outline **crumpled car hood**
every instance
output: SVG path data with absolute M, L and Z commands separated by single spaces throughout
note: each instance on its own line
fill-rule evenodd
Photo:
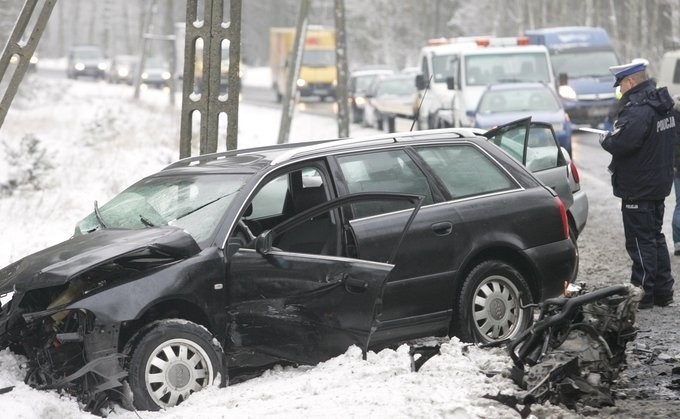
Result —
M 60 285 L 88 270 L 106 263 L 118 257 L 147 248 L 181 259 L 187 258 L 198 253 L 201 249 L 189 234 L 180 229 L 172 227 L 163 227 L 138 230 L 106 229 L 75 237 L 26 257 L 0 270 L 0 294 L 9 292 L 15 289 L 21 291 Z

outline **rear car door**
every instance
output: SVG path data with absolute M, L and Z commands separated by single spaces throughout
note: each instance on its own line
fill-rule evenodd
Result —
M 378 262 L 348 257 L 287 251 L 274 247 L 278 237 L 292 230 L 298 231 L 316 218 L 343 205 L 376 200 L 398 200 L 417 203 L 411 215 L 402 226 L 402 240 L 419 207 L 419 197 L 393 194 L 356 194 L 323 203 L 305 211 L 262 233 L 247 247 L 242 248 L 230 257 L 228 300 L 228 332 L 232 345 L 224 350 L 232 366 L 263 365 L 280 360 L 307 363 L 315 363 L 342 353 L 351 345 L 357 345 L 366 351 L 376 326 L 376 319 L 381 310 L 383 291 L 387 279 L 394 266 L 391 260 Z M 395 250 L 399 245 L 400 240 L 395 243 Z
M 574 201 L 568 176 L 568 163 L 563 155 L 551 125 L 546 123 L 534 122 L 528 117 L 498 127 L 488 131 L 483 135 L 522 164 L 547 186 L 553 189 L 559 196 L 566 208 L 570 208 Z

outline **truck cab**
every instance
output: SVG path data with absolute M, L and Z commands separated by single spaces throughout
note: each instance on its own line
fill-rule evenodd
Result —
M 418 123 L 421 128 L 467 127 L 472 126 L 473 115 L 482 94 L 489 84 L 523 82 L 541 82 L 551 86 L 556 86 L 547 50 L 544 46 L 528 45 L 528 39 L 521 37 L 499 38 L 479 37 L 436 40 L 429 41 L 427 46 L 422 49 L 420 54 L 421 74 L 416 77 L 416 83 L 419 93 L 418 102 L 422 102 L 418 114 Z
M 531 44 L 543 45 L 548 48 L 554 71 L 559 81 L 558 93 L 561 101 L 573 124 L 597 126 L 605 121 L 609 110 L 615 103 L 614 77 L 609 73 L 608 68 L 620 63 L 605 29 L 590 27 L 557 27 L 531 30 L 525 32 Z

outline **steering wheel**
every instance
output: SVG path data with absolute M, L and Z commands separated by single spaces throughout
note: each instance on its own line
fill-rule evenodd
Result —
M 244 243 L 248 243 L 252 242 L 255 238 L 255 236 L 250 229 L 246 223 L 241 219 L 237 223 L 235 231 L 235 236 L 243 236 L 244 240 Z

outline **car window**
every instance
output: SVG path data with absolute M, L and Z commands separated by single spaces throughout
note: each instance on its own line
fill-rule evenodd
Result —
M 555 112 L 560 109 L 560 104 L 550 90 L 547 87 L 543 89 L 534 89 L 492 90 L 488 91 L 481 99 L 479 107 L 479 113 L 485 115 L 498 113 L 515 112 L 523 112 L 540 111 Z
M 369 192 L 391 192 L 424 195 L 423 205 L 433 204 L 433 194 L 426 177 L 404 150 L 389 150 L 391 151 L 375 152 L 338 157 L 338 162 L 350 193 Z M 396 211 L 412 207 L 407 203 L 396 201 L 354 203 L 352 207 L 355 218 L 359 218 Z
M 434 82 L 445 82 L 448 77 L 453 77 L 457 80 L 458 79 L 459 65 L 458 55 L 448 54 L 450 55 L 445 55 L 435 56 L 432 58 L 434 74 Z
M 286 210 L 286 201 L 291 206 L 292 197 L 295 189 L 301 189 L 299 196 L 306 193 L 309 195 L 311 190 L 323 190 L 323 179 L 321 174 L 317 168 L 313 167 L 307 167 L 291 173 L 286 173 L 281 175 L 266 183 L 257 193 L 251 202 L 252 207 L 251 212 L 247 217 L 249 219 L 257 219 L 283 215 Z M 297 188 L 292 184 L 298 177 L 302 184 Z M 307 207 L 314 206 L 310 203 Z
M 530 171 L 535 172 L 547 169 L 558 167 L 558 157 L 560 152 L 551 129 L 549 127 L 535 126 L 530 127 L 527 149 L 526 166 Z
M 433 146 L 416 148 L 418 153 L 432 169 L 445 185 L 452 198 L 457 199 L 477 195 L 512 189 L 515 185 L 508 175 L 495 164 L 484 154 L 475 147 L 468 145 L 448 145 L 444 146 Z

